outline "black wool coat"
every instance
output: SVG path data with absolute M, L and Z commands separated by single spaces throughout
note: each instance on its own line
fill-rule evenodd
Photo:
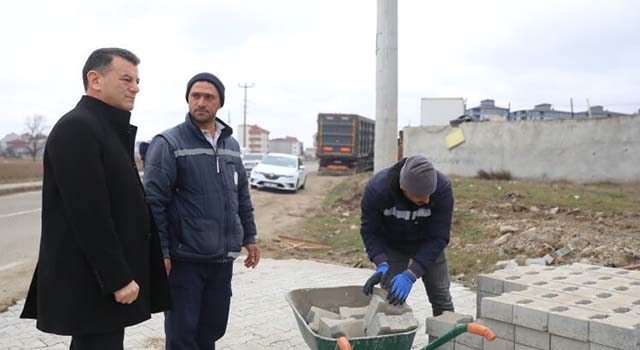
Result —
M 83 96 L 77 106 L 58 121 L 50 133 L 45 148 L 42 199 L 42 229 L 38 261 L 21 318 L 37 318 L 37 328 L 45 332 L 66 335 L 83 335 L 115 330 L 139 323 L 150 318 L 150 314 L 168 309 L 170 303 L 169 290 L 157 232 L 150 214 L 133 156 L 136 127 L 129 124 L 130 113 L 113 107 L 93 97 Z M 113 293 L 125 286 L 134 279 L 140 286 L 139 298 L 130 305 L 116 303 Z

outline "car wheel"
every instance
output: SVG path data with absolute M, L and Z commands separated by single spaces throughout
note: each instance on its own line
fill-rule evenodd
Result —
M 306 181 L 306 177 L 305 179 L 301 186 L 300 187 L 301 190 L 305 188 Z

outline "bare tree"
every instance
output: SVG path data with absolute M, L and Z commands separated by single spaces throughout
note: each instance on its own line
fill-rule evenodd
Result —
M 46 118 L 41 115 L 34 115 L 27 118 L 25 124 L 27 131 L 23 136 L 24 141 L 27 143 L 26 147 L 33 160 L 36 161 L 37 155 L 45 146 L 47 136 L 44 133 L 48 127 L 46 124 Z

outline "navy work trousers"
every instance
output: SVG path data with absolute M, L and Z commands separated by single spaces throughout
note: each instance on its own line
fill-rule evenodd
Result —
M 425 272 L 421 278 L 426 290 L 427 295 L 432 307 L 433 316 L 437 316 L 441 314 L 445 311 L 449 311 L 453 312 L 454 308 L 450 291 L 450 281 L 446 256 L 444 250 L 441 255 L 429 266 L 425 270 Z M 392 250 L 387 250 L 386 252 L 389 259 L 390 270 L 391 278 L 407 269 L 411 255 Z
M 233 262 L 217 263 L 200 263 L 182 262 L 173 260 L 169 278 L 172 301 L 172 310 L 165 313 L 166 350 L 210 350 L 215 349 L 215 342 L 225 334 L 229 313 L 231 293 L 231 282 L 233 266 Z

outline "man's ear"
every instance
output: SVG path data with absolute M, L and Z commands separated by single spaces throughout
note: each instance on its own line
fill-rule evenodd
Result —
M 88 81 L 87 90 L 101 91 L 101 81 L 102 77 L 101 74 L 94 70 L 90 70 L 87 74 L 87 83 Z

